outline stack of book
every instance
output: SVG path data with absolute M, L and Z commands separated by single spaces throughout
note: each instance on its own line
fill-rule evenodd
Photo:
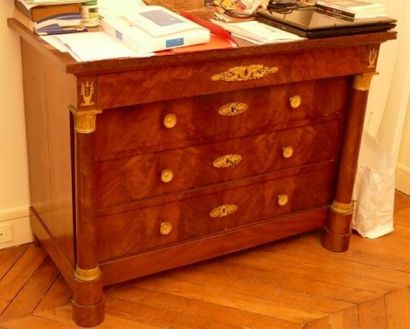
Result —
M 317 0 L 315 5 L 317 9 L 323 12 L 333 15 L 338 15 L 348 19 L 354 20 L 359 19 L 365 19 L 381 17 L 386 17 L 386 11 L 385 6 L 383 2 L 368 1 L 362 0 Z
M 14 0 L 15 7 L 14 12 L 14 18 L 29 29 L 39 35 L 49 35 L 83 31 L 86 29 L 82 26 L 81 5 L 81 0 L 48 1 L 42 0 Z

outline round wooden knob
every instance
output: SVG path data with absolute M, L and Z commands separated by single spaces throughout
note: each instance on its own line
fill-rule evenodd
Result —
M 164 183 L 168 183 L 172 181 L 174 177 L 174 172 L 170 169 L 163 169 L 161 173 L 161 181 Z
M 164 127 L 170 129 L 174 127 L 177 123 L 177 118 L 175 114 L 171 113 L 169 113 L 164 117 L 163 122 Z
M 278 205 L 282 207 L 286 205 L 287 204 L 289 200 L 289 196 L 286 194 L 280 194 L 282 195 L 278 195 L 278 197 L 277 201 Z
M 160 234 L 163 235 L 169 235 L 171 233 L 172 229 L 173 228 L 171 223 L 169 222 L 162 222 L 160 225 Z
M 299 108 L 302 102 L 302 97 L 300 95 L 296 95 L 289 98 L 290 107 L 294 109 Z
M 287 159 L 292 157 L 294 153 L 294 150 L 292 146 L 285 146 L 284 148 L 283 146 L 282 153 L 284 158 Z

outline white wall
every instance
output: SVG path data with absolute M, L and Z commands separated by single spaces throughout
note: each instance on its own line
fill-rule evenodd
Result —
M 394 9 L 395 16 L 398 20 L 398 27 L 397 52 L 396 60 L 385 64 L 395 67 L 394 69 L 391 82 L 389 86 L 387 100 L 377 135 L 380 141 L 391 150 L 395 159 L 398 158 L 406 113 L 408 101 L 410 93 L 410 67 L 409 63 L 410 53 L 410 43 L 408 42 L 410 34 L 410 4 L 408 0 L 389 0 L 389 2 Z
M 398 159 L 396 177 L 396 188 L 410 196 L 410 66 L 409 62 L 410 54 L 410 43 L 408 42 L 410 34 L 410 3 L 407 1 L 406 7 L 402 9 L 402 14 L 399 39 L 398 58 L 395 67 L 396 73 L 392 82 L 383 122 L 378 133 L 380 139 L 384 141 L 391 149 L 393 153 Z
M 6 18 L 12 16 L 13 8 L 13 0 L 1 0 L 0 5 L 0 43 L 1 47 L 0 54 L 0 249 L 14 245 L 31 241 L 32 237 L 29 229 L 28 212 L 29 198 L 24 118 L 19 38 L 7 27 Z M 8 241 L 11 232 L 13 241 Z

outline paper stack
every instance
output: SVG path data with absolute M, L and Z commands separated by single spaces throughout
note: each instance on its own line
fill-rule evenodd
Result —
M 133 13 L 129 16 L 124 16 L 106 15 L 102 21 L 101 25 L 104 31 L 99 32 L 77 33 L 43 37 L 44 40 L 61 51 L 65 51 L 71 54 L 73 58 L 80 62 L 92 61 L 116 58 L 137 57 L 146 57 L 153 56 L 155 51 L 166 50 L 204 43 L 210 42 L 210 30 L 197 24 L 160 6 L 152 6 L 146 7 L 142 6 L 135 9 Z
M 63 52 L 68 52 L 77 62 L 84 62 L 118 58 L 147 57 L 153 54 L 147 54 L 137 53 L 129 48 L 121 42 L 113 38 L 103 31 L 98 32 L 75 33 L 45 36 L 41 38 L 57 49 Z

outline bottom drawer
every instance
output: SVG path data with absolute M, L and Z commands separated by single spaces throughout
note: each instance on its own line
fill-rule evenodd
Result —
M 97 230 L 99 257 L 100 261 L 104 261 L 146 250 L 212 234 L 229 230 L 271 217 L 283 215 L 292 212 L 324 206 L 330 203 L 333 195 L 333 181 L 334 165 L 324 165 L 306 170 L 299 174 L 266 181 L 262 183 L 234 188 L 220 192 L 214 193 L 170 203 L 97 218 Z

